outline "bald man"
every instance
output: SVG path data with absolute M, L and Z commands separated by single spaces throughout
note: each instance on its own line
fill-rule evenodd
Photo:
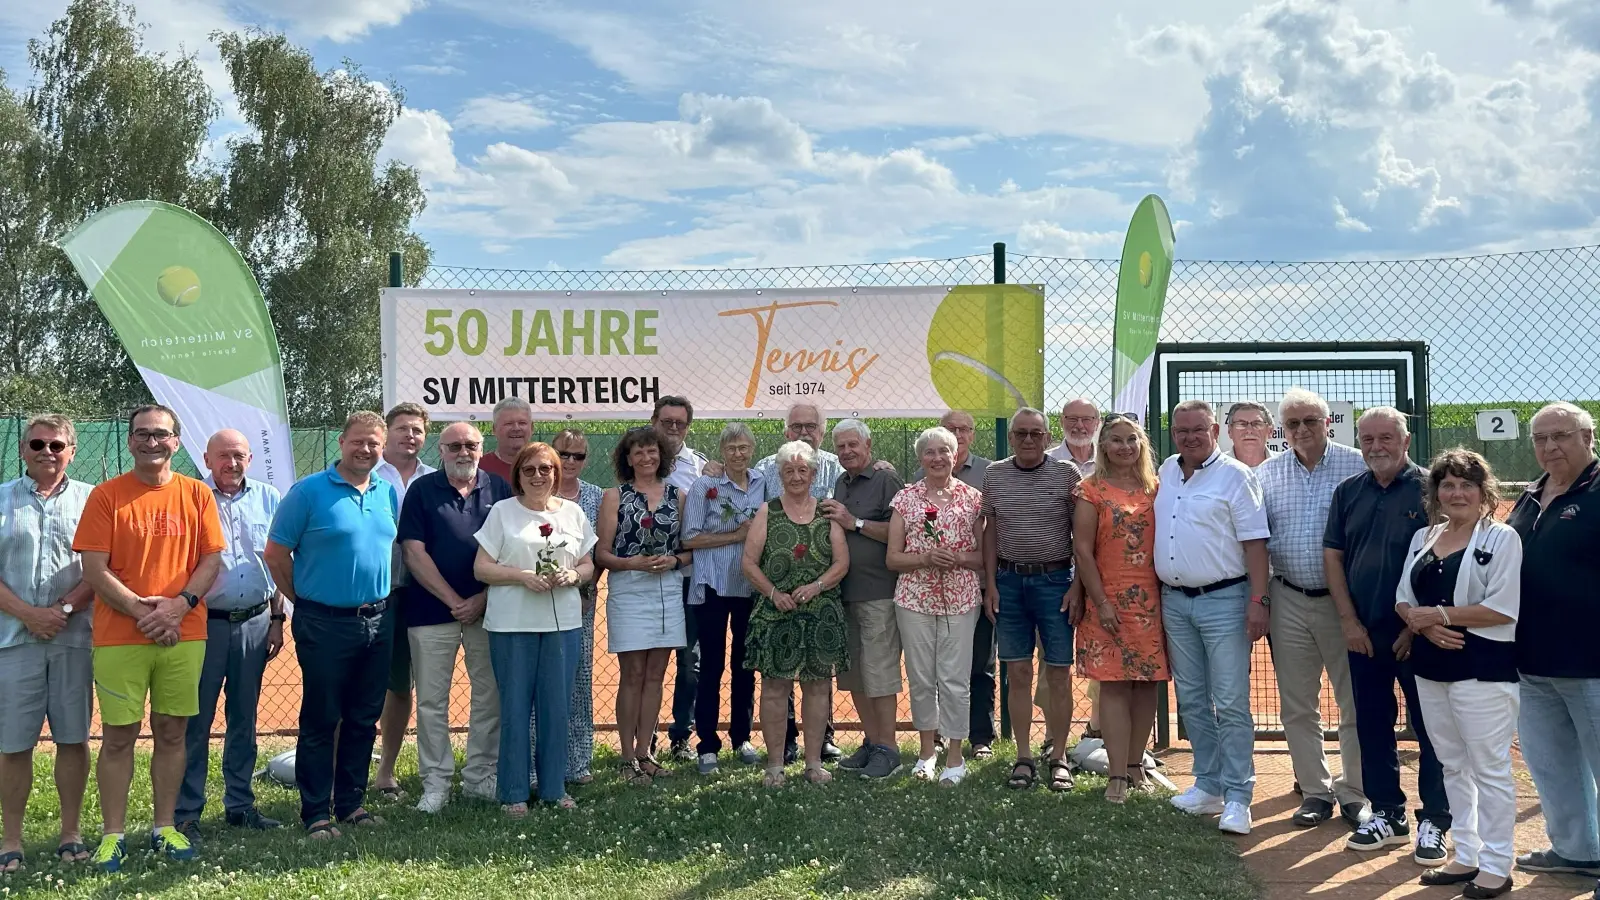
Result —
M 226 540 L 221 571 L 205 599 L 208 616 L 207 638 L 199 691 L 199 714 L 187 720 L 187 764 L 174 816 L 179 830 L 198 846 L 200 836 L 198 823 L 204 809 L 209 759 L 208 744 L 219 696 L 226 690 L 226 732 L 222 758 L 225 819 L 229 826 L 260 830 L 278 828 L 280 823 L 259 813 L 251 784 L 257 757 L 257 709 L 265 666 L 283 647 L 284 598 L 277 590 L 263 559 L 269 526 L 282 496 L 272 485 L 245 477 L 253 456 L 246 436 L 229 428 L 210 437 L 203 457 Z

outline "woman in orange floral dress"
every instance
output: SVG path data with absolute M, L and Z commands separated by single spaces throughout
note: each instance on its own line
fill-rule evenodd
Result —
M 1076 655 L 1079 676 L 1100 682 L 1101 730 L 1110 766 L 1106 800 L 1124 803 L 1128 789 L 1144 786 L 1143 753 L 1155 721 L 1159 683 L 1169 677 L 1160 607 L 1160 588 L 1152 558 L 1155 536 L 1154 503 L 1158 485 L 1148 437 L 1136 421 L 1119 413 L 1106 416 L 1099 434 L 1095 471 L 1082 485 L 1083 499 L 1075 508 L 1074 547 L 1082 591 L 1070 611 L 1076 630 Z

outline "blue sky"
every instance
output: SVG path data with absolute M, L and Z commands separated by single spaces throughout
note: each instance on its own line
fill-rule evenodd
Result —
M 1186 258 L 1327 259 L 1441 255 L 1592 243 L 1600 231 L 1600 4 L 1589 0 L 1278 0 L 1126 0 L 1114 3 L 813 0 L 803 4 L 715 0 L 660 2 L 485 0 L 141 0 L 152 48 L 197 50 L 219 92 L 226 89 L 207 32 L 250 25 L 284 29 L 329 68 L 352 58 L 373 78 L 402 85 L 408 102 L 385 151 L 420 168 L 431 202 L 418 226 L 441 264 L 528 268 L 652 268 L 677 266 L 821 264 L 980 254 L 998 239 L 1024 254 L 1114 257 L 1135 202 L 1152 190 L 1166 197 L 1179 228 L 1178 253 Z M 0 7 L 0 67 L 21 76 L 24 44 L 65 7 L 63 0 Z M 225 117 L 217 137 L 243 126 Z

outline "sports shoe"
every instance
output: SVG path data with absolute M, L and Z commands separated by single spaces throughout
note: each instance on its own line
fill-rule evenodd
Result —
M 836 764 L 842 759 L 844 755 L 841 749 L 831 740 L 825 740 L 820 755 L 822 762 L 829 764 Z
M 783 761 L 785 765 L 790 765 L 795 763 L 800 759 L 802 752 L 800 744 L 787 744 L 784 749 Z
M 93 865 L 101 871 L 107 873 L 114 873 L 119 871 L 127 855 L 125 836 L 118 834 L 105 834 L 102 839 L 92 860 Z
M 1574 874 L 1594 876 L 1600 876 L 1600 861 L 1592 860 L 1570 860 L 1560 856 L 1552 849 L 1534 851 L 1516 858 L 1516 868 L 1529 872 Z
M 448 792 L 424 792 L 416 806 L 417 811 L 430 814 L 436 814 L 442 811 L 449 803 L 450 796 Z
M 1223 832 L 1240 835 L 1249 835 L 1252 823 L 1249 806 L 1244 803 L 1231 801 L 1225 803 L 1224 810 L 1219 821 L 1219 830 Z
M 1225 805 L 1222 797 L 1211 795 L 1196 786 L 1170 799 L 1171 804 L 1180 810 L 1193 815 L 1211 815 L 1220 814 L 1225 811 Z
M 257 807 L 252 806 L 239 810 L 226 812 L 226 821 L 229 826 L 254 830 L 272 830 L 281 827 L 282 823 L 277 820 L 264 816 Z
M 176 828 L 197 848 L 201 843 L 201 837 L 199 825 L 197 820 L 190 820 L 176 824 Z
M 860 771 L 862 777 L 870 779 L 882 779 L 890 777 L 899 771 L 903 766 L 900 751 L 896 748 L 875 746 L 870 749 L 867 763 Z
M 1429 820 L 1419 820 L 1413 859 L 1416 864 L 1428 867 L 1442 866 L 1448 859 L 1445 844 L 1445 833 Z
M 858 771 L 865 768 L 871 755 L 873 747 L 870 743 L 863 742 L 859 748 L 847 757 L 840 759 L 837 763 L 838 768 L 851 771 Z
M 698 756 L 697 767 L 697 774 L 704 776 L 714 774 L 718 768 L 718 761 L 717 754 L 713 753 L 703 753 Z
M 1404 818 L 1391 818 L 1380 813 L 1372 815 L 1366 822 L 1347 838 L 1345 845 L 1346 849 L 1357 851 L 1377 851 L 1393 846 L 1402 846 L 1409 843 L 1410 829 Z
M 670 758 L 680 761 L 692 762 L 697 760 L 697 755 L 690 746 L 687 738 L 679 740 L 673 740 L 671 743 L 669 753 Z
M 166 826 L 155 830 L 151 836 L 151 851 L 164 855 L 168 859 L 175 862 L 185 862 L 193 860 L 196 856 L 196 848 L 187 836 L 174 827 Z
M 1296 827 L 1307 828 L 1314 827 L 1332 818 L 1334 811 L 1334 805 L 1329 801 L 1313 797 L 1304 800 L 1292 817 L 1292 822 Z
M 760 762 L 760 756 L 756 749 L 748 740 L 738 745 L 734 752 L 735 757 L 741 764 L 750 765 L 754 765 Z
M 462 783 L 462 796 L 483 800 L 492 803 L 499 803 L 497 780 L 497 776 L 492 774 L 479 782 L 471 784 Z

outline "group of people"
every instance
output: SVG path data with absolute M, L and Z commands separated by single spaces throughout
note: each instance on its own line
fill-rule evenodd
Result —
M 1290 452 L 1265 452 L 1273 418 L 1262 404 L 1239 403 L 1226 415 L 1235 452 L 1222 453 L 1212 405 L 1189 400 L 1170 413 L 1175 455 L 1158 465 L 1139 419 L 1074 399 L 1062 409 L 1059 445 L 1045 412 L 1020 408 L 1007 423 L 1012 456 L 994 463 L 972 453 L 973 417 L 953 410 L 917 437 L 909 482 L 874 453 L 870 427 L 852 418 L 831 427 L 813 404 L 791 406 L 778 452 L 757 462 L 751 429 L 729 422 L 712 460 L 686 445 L 694 408 L 686 397 L 661 397 L 648 425 L 627 431 L 612 454 L 616 488 L 584 482 L 589 442 L 578 429 L 532 442 L 533 409 L 515 397 L 494 408 L 492 451 L 475 425 L 453 422 L 438 435 L 439 470 L 420 462 L 430 423 L 418 404 L 348 417 L 335 463 L 283 495 L 251 478 L 248 438 L 228 429 L 209 438 L 204 483 L 172 471 L 181 425 L 168 407 L 142 406 L 128 420 L 133 470 L 92 488 L 66 474 L 76 445 L 72 423 L 59 415 L 33 418 L 21 439 L 26 475 L 0 487 L 0 679 L 10 690 L 0 721 L 1 872 L 18 869 L 33 750 L 48 720 L 61 802 L 60 858 L 116 871 L 126 857 L 125 813 L 140 722 L 151 713 L 154 850 L 179 861 L 196 854 L 215 707 L 225 694 L 224 813 L 229 826 L 274 829 L 251 791 L 260 682 L 290 620 L 303 686 L 294 768 L 304 826 L 314 839 L 382 822 L 364 806 L 379 724 L 383 744 L 373 789 L 400 799 L 393 769 L 414 704 L 422 812 L 438 812 L 451 802 L 456 774 L 448 710 L 457 657 L 464 657 L 472 701 L 460 790 L 526 816 L 530 800 L 572 808 L 568 786 L 592 781 L 595 582 L 605 572 L 606 650 L 617 655 L 620 777 L 635 786 L 674 776 L 656 749 L 668 662 L 677 657 L 667 752 L 710 775 L 723 757 L 761 765 L 753 740 L 758 678 L 766 786 L 783 785 L 792 761 L 816 784 L 841 771 L 885 779 L 904 767 L 896 735 L 898 695 L 907 689 L 919 742 L 910 776 L 953 788 L 967 776 L 966 759 L 992 756 L 995 661 L 1006 667 L 1016 753 L 1007 786 L 1072 789 L 1073 672 L 1094 684 L 1090 730 L 1105 742 L 1109 802 L 1149 789 L 1142 757 L 1157 716 L 1158 683 L 1172 679 L 1194 758 L 1195 785 L 1171 802 L 1234 833 L 1249 833 L 1254 729 L 1248 693 L 1252 643 L 1268 637 L 1301 803 L 1293 821 L 1309 828 L 1342 813 L 1353 851 L 1412 843 L 1396 748 L 1398 682 L 1422 753 L 1414 856 L 1430 884 L 1464 884 L 1467 897 L 1493 897 L 1511 888 L 1514 732 L 1541 794 L 1552 846 L 1515 859 L 1527 871 L 1600 872 L 1594 777 L 1600 769 L 1600 657 L 1590 649 L 1599 515 L 1592 418 L 1572 404 L 1548 405 L 1530 423 L 1543 477 L 1519 498 L 1507 523 L 1494 521 L 1499 488 L 1482 456 L 1452 449 L 1424 469 L 1410 460 L 1406 416 L 1387 406 L 1364 411 L 1357 450 L 1329 442 L 1327 402 L 1297 388 L 1278 405 Z M 104 837 L 91 852 L 79 829 L 94 694 L 105 734 L 97 766 Z M 848 757 L 834 744 L 830 719 L 834 682 L 853 696 L 865 739 Z M 1325 673 L 1339 703 L 1341 774 L 1330 773 L 1318 706 Z M 1034 705 L 1046 726 L 1042 765 L 1033 754 Z M 724 676 L 729 680 L 727 741 L 721 733 Z

